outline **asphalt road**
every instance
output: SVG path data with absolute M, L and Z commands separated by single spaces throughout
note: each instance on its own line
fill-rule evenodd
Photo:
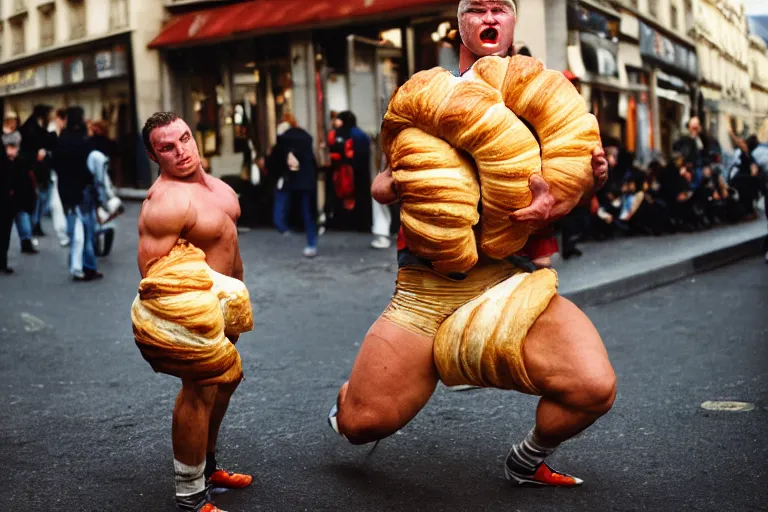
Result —
M 576 490 L 512 488 L 503 478 L 502 464 L 509 447 L 532 427 L 535 399 L 511 392 L 484 390 L 453 393 L 441 387 L 422 413 L 400 433 L 386 440 L 368 457 L 368 448 L 347 445 L 326 426 L 326 414 L 349 371 L 364 333 L 386 304 L 394 283 L 394 250 L 378 252 L 367 249 L 368 236 L 331 235 L 321 238 L 321 256 L 311 262 L 301 258 L 302 239 L 261 231 L 241 235 L 247 281 L 256 314 L 256 328 L 239 342 L 246 378 L 234 398 L 221 433 L 219 458 L 227 467 L 256 475 L 252 487 L 220 496 L 216 503 L 228 511 L 378 511 L 763 510 L 768 499 L 766 424 L 768 416 L 768 266 L 756 258 L 618 302 L 586 310 L 603 336 L 620 382 L 615 408 L 583 435 L 561 447 L 551 459 L 552 466 L 584 478 L 587 484 Z M 51 237 L 41 239 L 42 255 L 20 256 L 15 241 L 11 261 L 18 273 L 0 277 L 0 468 L 4 480 L 1 509 L 17 511 L 174 511 L 170 432 L 172 404 L 179 385 L 176 379 L 154 373 L 141 357 L 132 339 L 129 311 L 139 279 L 135 261 L 136 236 L 130 215 L 123 223 L 116 251 L 100 264 L 107 277 L 101 282 L 72 283 L 65 269 L 66 254 Z M 756 405 L 750 412 L 708 412 L 699 406 L 706 400 L 742 400 Z

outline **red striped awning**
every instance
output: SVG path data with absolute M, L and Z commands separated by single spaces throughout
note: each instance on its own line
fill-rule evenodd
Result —
M 376 19 L 381 17 L 418 14 L 442 6 L 451 7 L 457 4 L 456 0 L 252 0 L 244 2 L 186 13 L 173 18 L 155 39 L 148 44 L 149 48 L 174 47 L 210 43 L 253 33 L 301 29 L 333 24 L 344 24 L 366 18 Z

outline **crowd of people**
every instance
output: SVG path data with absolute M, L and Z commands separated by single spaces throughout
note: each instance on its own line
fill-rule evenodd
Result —
M 19 120 L 13 112 L 5 115 L 2 138 L 3 150 L 0 158 L 0 273 L 11 274 L 15 271 L 8 266 L 7 255 L 14 224 L 21 244 L 21 254 L 34 255 L 39 253 L 38 237 L 45 236 L 41 224 L 42 216 L 50 216 L 61 246 L 69 248 L 68 268 L 74 281 L 89 281 L 102 278 L 103 274 L 98 271 L 97 256 L 105 256 L 110 252 L 115 234 L 114 220 L 124 209 L 112 186 L 109 174 L 109 162 L 114 153 L 115 144 L 107 136 L 107 130 L 104 121 L 86 121 L 83 109 L 77 106 L 54 110 L 51 106 L 37 105 L 27 120 L 19 126 Z
M 719 224 L 732 224 L 758 217 L 756 206 L 761 196 L 768 199 L 768 144 L 760 144 L 755 134 L 743 139 L 731 131 L 730 137 L 735 150 L 727 164 L 720 146 L 714 139 L 703 134 L 698 117 L 692 117 L 687 124 L 688 132 L 674 143 L 670 157 L 653 159 L 646 167 L 636 163 L 632 154 L 609 142 L 606 148 L 609 170 L 609 181 L 588 204 L 579 206 L 560 222 L 562 237 L 561 256 L 566 259 L 582 255 L 576 243 L 590 239 L 599 241 L 621 236 L 646 235 L 658 235 L 705 230 Z

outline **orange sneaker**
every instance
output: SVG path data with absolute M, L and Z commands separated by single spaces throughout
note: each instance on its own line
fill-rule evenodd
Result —
M 215 488 L 236 489 L 244 488 L 250 485 L 253 479 L 252 476 L 244 474 L 239 474 L 221 469 L 217 469 L 208 479 L 208 484 Z
M 542 462 L 537 467 L 533 474 L 521 474 L 512 470 L 505 463 L 505 475 L 508 480 L 519 485 L 535 485 L 565 487 L 574 487 L 582 484 L 583 480 L 567 474 L 558 472 L 549 467 L 546 463 Z
M 222 510 L 221 510 L 211 503 L 207 503 L 201 508 L 200 508 L 198 512 L 226 512 Z

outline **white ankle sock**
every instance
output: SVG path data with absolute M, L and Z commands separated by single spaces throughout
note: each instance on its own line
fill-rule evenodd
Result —
M 199 466 L 189 466 L 175 459 L 174 460 L 175 486 L 177 497 L 181 497 L 190 496 L 199 493 L 205 489 L 205 476 L 204 478 L 205 460 Z
M 522 442 L 513 446 L 507 458 L 507 466 L 512 470 L 532 473 L 541 462 L 555 451 L 557 447 L 545 447 L 539 444 L 535 439 L 534 428 L 528 434 Z

